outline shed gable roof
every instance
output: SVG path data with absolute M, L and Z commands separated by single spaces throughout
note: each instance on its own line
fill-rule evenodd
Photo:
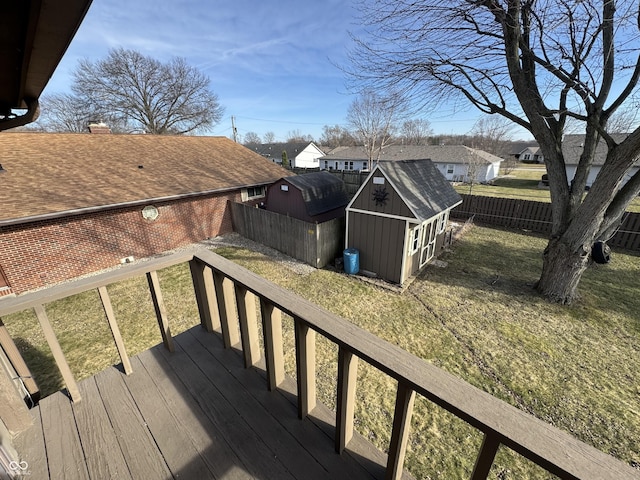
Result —
M 325 171 L 311 173 L 287 177 L 283 179 L 301 192 L 307 213 L 312 216 L 327 212 L 334 209 L 347 206 L 349 198 L 343 181 L 330 173 Z
M 423 146 L 413 145 L 392 145 L 384 148 L 381 153 L 380 161 L 418 160 L 425 159 L 429 159 L 435 163 L 458 164 L 466 164 L 471 162 L 475 162 L 478 157 L 486 165 L 502 162 L 501 158 L 479 149 L 475 149 L 462 145 Z M 330 160 L 347 161 L 359 160 L 366 161 L 368 157 L 364 147 L 360 146 L 354 147 L 338 147 L 325 156 L 320 160 Z
M 113 135 L 26 133 L 5 133 L 0 133 L 0 163 L 5 171 L 0 174 L 0 224 L 19 223 L 15 220 L 93 209 L 98 209 L 152 200 L 158 201 L 184 196 L 233 190 L 248 186 L 269 184 L 291 173 L 225 137 L 134 135 Z
M 424 221 L 460 203 L 462 199 L 451 185 L 430 160 L 403 160 L 401 161 L 391 161 L 379 162 L 372 172 L 373 176 L 377 168 L 388 178 L 396 190 L 416 216 L 419 221 Z

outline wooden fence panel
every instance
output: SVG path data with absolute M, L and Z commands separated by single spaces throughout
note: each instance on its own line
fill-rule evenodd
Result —
M 335 219 L 318 224 L 305 222 L 291 217 L 236 203 L 231 203 L 232 218 L 235 231 L 245 237 L 270 247 L 317 268 L 321 268 L 330 263 L 341 253 L 344 242 L 344 218 Z
M 476 221 L 490 225 L 503 226 L 528 230 L 539 233 L 550 234 L 552 227 L 551 203 L 504 198 L 490 197 L 462 194 L 463 203 L 451 211 L 451 218 L 467 218 L 474 217 Z M 618 231 L 608 242 L 609 246 L 630 250 L 640 251 L 640 213 L 627 212 Z

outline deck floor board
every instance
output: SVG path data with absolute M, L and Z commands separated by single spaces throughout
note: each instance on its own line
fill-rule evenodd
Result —
M 244 368 L 242 358 L 235 351 L 224 349 L 219 336 L 196 327 L 175 337 L 176 351 L 171 353 L 159 345 L 132 358 L 133 373 L 128 377 L 117 367 L 112 367 L 79 383 L 82 401 L 74 405 L 62 391 L 42 399 L 39 406 L 32 410 L 35 425 L 15 438 L 14 443 L 22 459 L 29 464 L 31 478 L 74 479 L 142 478 L 152 480 L 179 478 L 238 480 L 245 479 L 344 479 L 367 480 L 381 477 L 383 471 L 379 467 L 367 468 L 350 453 L 336 454 L 333 449 L 332 426 L 314 419 L 298 420 L 296 408 L 287 392 L 267 390 L 264 371 Z

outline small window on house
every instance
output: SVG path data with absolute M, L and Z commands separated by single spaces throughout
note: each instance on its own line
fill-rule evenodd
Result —
M 326 159 L 324 162 L 324 169 L 329 169 L 329 163 Z
M 448 164 L 446 167 L 446 173 L 450 175 L 452 175 L 454 172 L 454 165 Z
M 421 227 L 418 225 L 413 229 L 412 234 L 411 252 L 412 256 L 414 254 L 419 250 L 420 246 L 420 239 Z
M 349 162 L 349 166 L 348 168 L 349 170 L 353 170 L 354 168 L 354 162 L 352 161 Z
M 367 162 L 362 162 L 362 169 L 365 170 L 369 167 L 368 166 Z
M 523 160 L 528 160 L 530 159 L 530 155 L 531 154 L 527 153 L 523 155 Z
M 265 186 L 259 186 L 257 187 L 250 187 L 243 189 L 241 193 L 242 201 L 246 201 L 264 197 L 265 195 Z

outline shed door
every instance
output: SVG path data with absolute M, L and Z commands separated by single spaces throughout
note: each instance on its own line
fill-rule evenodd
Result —
M 420 267 L 424 266 L 428 261 L 432 259 L 435 253 L 437 232 L 437 219 L 433 219 L 422 225 L 422 240 L 420 260 Z

